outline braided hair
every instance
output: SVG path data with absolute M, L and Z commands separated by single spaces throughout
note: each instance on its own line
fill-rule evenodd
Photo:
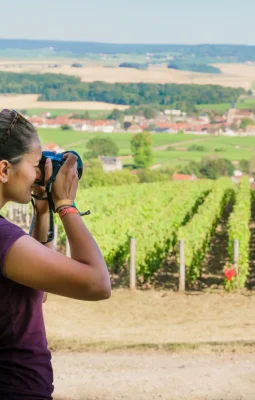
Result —
M 19 115 L 17 115 L 17 119 L 14 121 L 15 114 L 11 111 L 6 113 L 2 111 L 0 114 L 0 160 L 4 159 L 8 161 L 12 164 L 18 164 L 22 159 L 25 154 L 30 152 L 35 139 L 38 139 L 38 135 L 37 132 L 31 123 L 27 121 Z M 11 123 L 16 122 L 13 124 Z

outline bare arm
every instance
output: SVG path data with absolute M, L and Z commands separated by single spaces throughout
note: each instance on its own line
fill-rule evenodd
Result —
M 72 214 L 64 216 L 63 221 L 66 228 L 70 244 L 72 257 L 71 259 L 46 247 L 34 239 L 27 235 L 20 238 L 13 244 L 8 252 L 4 265 L 5 269 L 6 277 L 20 284 L 42 291 L 76 299 L 88 301 L 95 301 L 107 299 L 111 296 L 111 287 L 108 270 L 102 255 L 95 241 L 83 222 L 80 216 L 76 214 Z
M 81 300 L 94 301 L 108 299 L 111 294 L 111 287 L 109 275 L 104 259 L 94 239 L 85 225 L 79 214 L 69 214 L 61 218 L 70 244 L 72 258 L 69 258 L 43 245 L 33 238 L 27 235 L 21 237 L 12 245 L 7 254 L 4 266 L 6 277 L 16 282 L 29 287 L 46 292 Z M 53 187 L 52 193 L 54 202 L 63 199 L 75 199 L 78 186 L 77 161 L 77 157 L 70 153 L 63 156 L 65 160 L 64 164 L 60 169 Z M 37 237 L 43 233 L 44 219 L 39 219 L 37 227 L 34 234 Z
M 36 213 L 34 228 L 32 233 L 32 237 L 38 241 L 43 242 L 47 241 L 47 235 L 49 227 L 49 213 L 44 214 L 40 214 Z M 52 250 L 54 250 L 54 243 L 52 240 L 52 242 L 46 244 L 44 245 Z M 45 303 L 47 299 L 47 294 L 48 293 L 44 292 L 43 301 L 43 303 Z

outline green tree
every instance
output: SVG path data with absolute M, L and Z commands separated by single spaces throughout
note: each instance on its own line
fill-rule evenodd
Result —
M 65 124 L 63 125 L 61 125 L 61 129 L 64 130 L 71 130 L 72 129 L 69 125 Z
M 248 118 L 245 118 L 241 120 L 240 128 L 242 129 L 246 129 L 248 125 L 249 126 L 253 126 L 254 125 L 254 121 L 253 120 Z
M 134 162 L 137 168 L 146 168 L 151 164 L 153 160 L 152 151 L 152 144 L 150 134 L 147 132 L 143 132 L 135 135 L 131 140 L 131 149 L 134 160 Z
M 156 131 L 157 127 L 155 124 L 150 124 L 147 128 L 148 131 Z
M 107 119 L 110 120 L 122 121 L 123 119 L 123 114 L 120 110 L 116 109 L 115 109 L 108 115 Z
M 110 138 L 103 138 L 97 137 L 88 141 L 87 145 L 86 146 L 88 150 L 88 152 L 84 154 L 84 159 L 96 158 L 99 156 L 117 156 L 119 151 L 119 149 L 115 142 Z
M 230 160 L 222 158 L 214 159 L 209 157 L 207 158 L 202 159 L 200 170 L 201 175 L 207 178 L 212 179 L 217 179 L 222 176 L 232 176 L 234 171 L 234 167 Z
M 250 161 L 245 159 L 241 159 L 243 160 L 240 160 L 239 165 L 240 170 L 244 173 L 249 174 L 250 170 Z
M 169 181 L 170 179 L 170 175 L 166 173 L 163 173 L 159 171 L 151 170 L 147 169 L 149 170 L 143 170 L 139 171 L 137 175 L 140 183 L 148 183 L 160 181 Z
M 155 108 L 149 107 L 145 107 L 147 108 L 144 108 L 143 114 L 146 119 L 152 119 L 156 118 L 157 114 L 157 110 L 153 109 Z

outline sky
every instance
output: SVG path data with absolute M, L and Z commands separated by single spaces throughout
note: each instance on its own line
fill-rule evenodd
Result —
M 54 0 L 0 0 L 1 11 L 0 38 L 44 39 L 123 43 L 169 43 L 186 44 L 209 43 L 226 43 L 255 45 L 255 0 L 249 0 L 155 0 Z

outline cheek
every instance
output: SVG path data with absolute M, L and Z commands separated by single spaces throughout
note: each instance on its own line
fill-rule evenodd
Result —
M 17 177 L 22 184 L 26 183 L 25 182 L 29 185 L 32 185 L 36 179 L 36 173 L 35 169 L 30 167 L 31 168 L 26 168 L 22 170 L 20 170 Z

